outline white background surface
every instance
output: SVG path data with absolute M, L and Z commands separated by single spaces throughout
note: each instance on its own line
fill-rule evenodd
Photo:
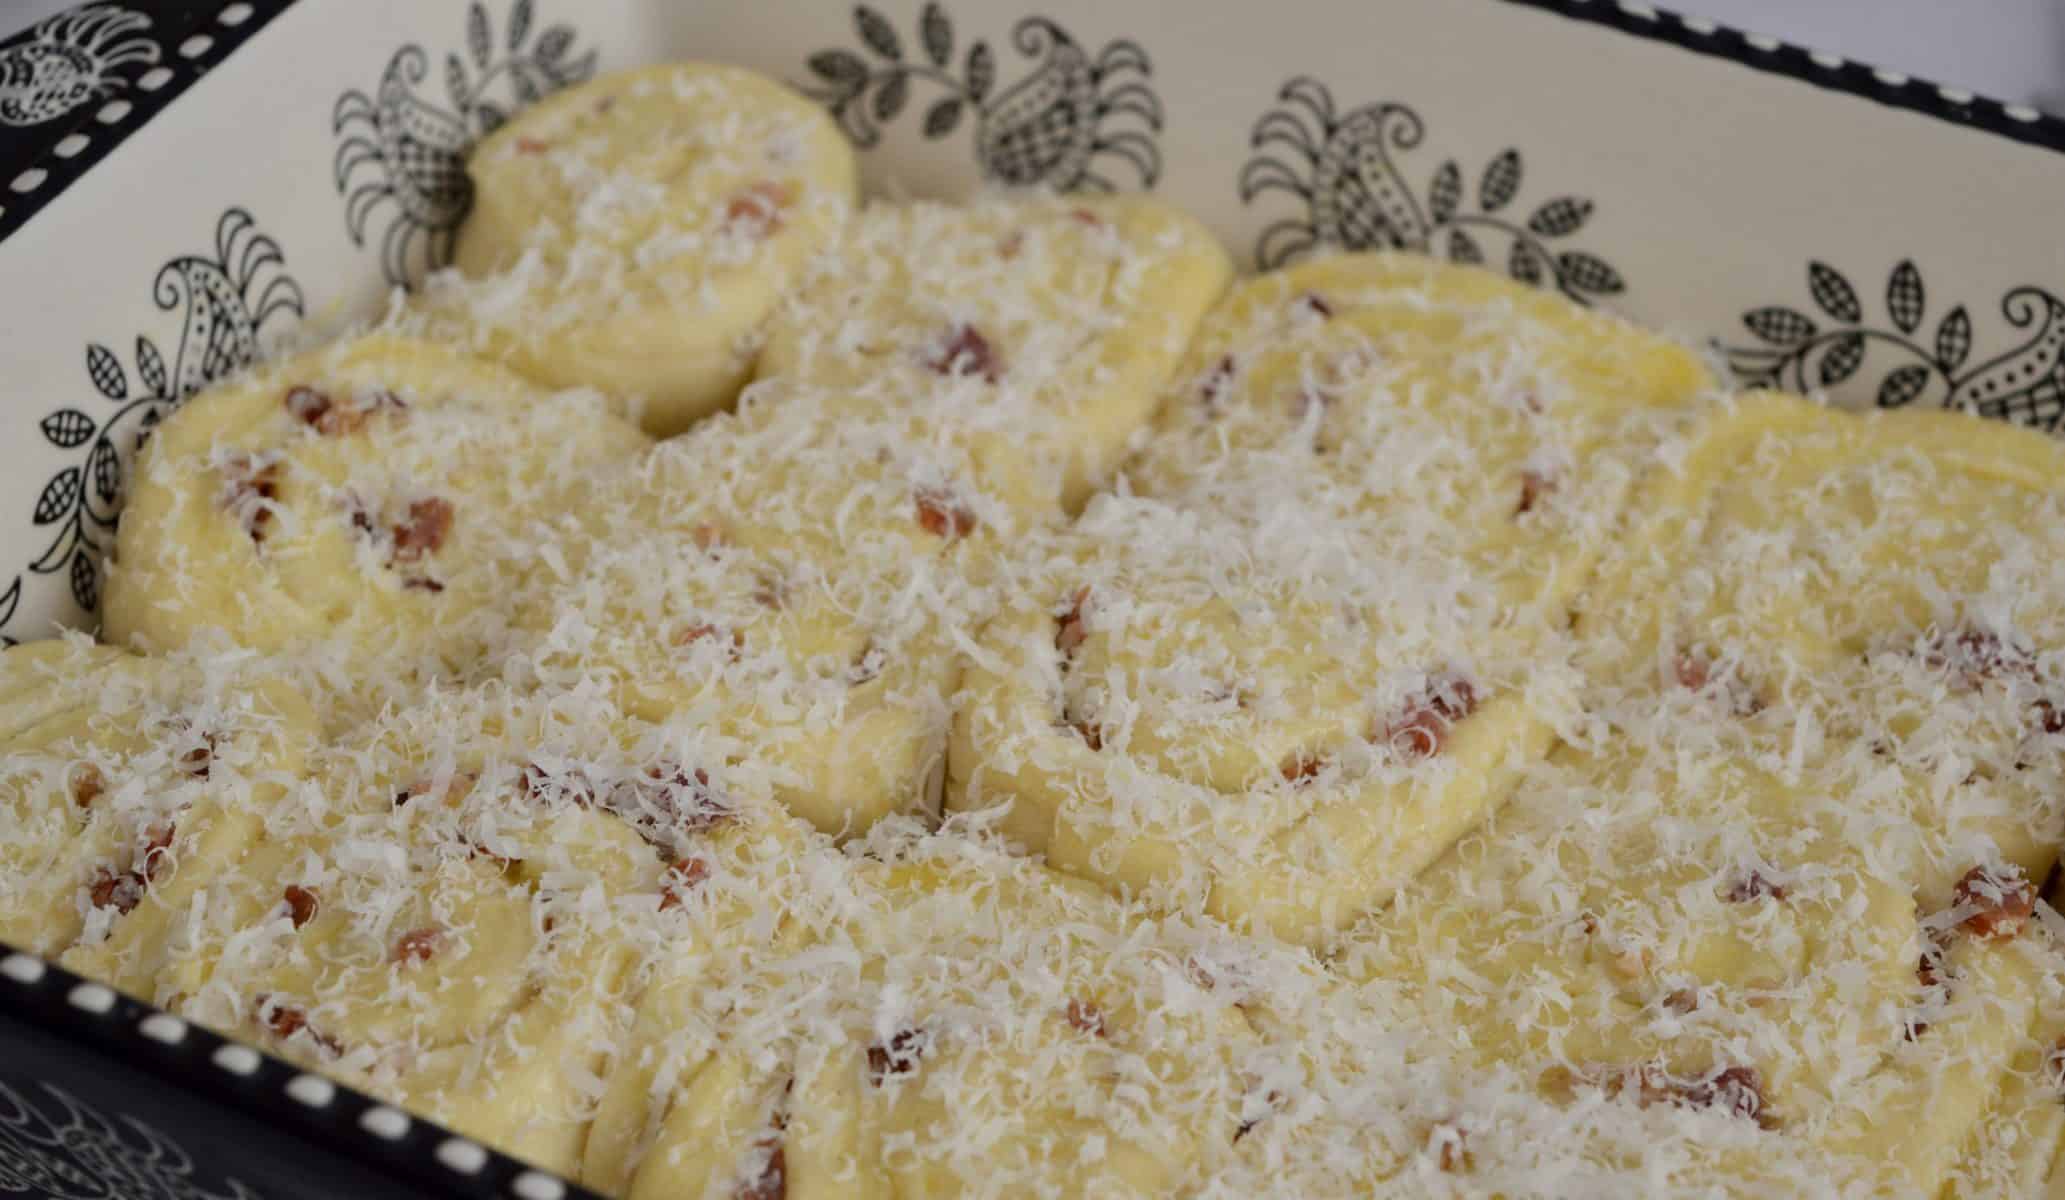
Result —
M 2065 116 L 2065 3 L 2060 0 L 1692 0 L 1668 6 L 1748 29 L 2013 102 L 2030 103 Z M 74 0 L 0 0 L 0 37 L 71 4 Z M 434 0 L 458 7 L 460 0 Z

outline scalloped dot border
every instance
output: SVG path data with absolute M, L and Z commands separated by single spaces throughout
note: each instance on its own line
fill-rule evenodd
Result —
M 515 1178 L 511 1185 L 512 1194 L 522 1200 L 564 1200 L 567 1194 L 566 1186 L 561 1180 L 535 1170 L 526 1170 Z
M 0 960 L 0 974 L 18 984 L 32 985 L 40 982 L 47 973 L 47 966 L 39 959 L 28 954 L 13 953 Z
M 337 1086 L 328 1079 L 312 1074 L 302 1073 L 289 1080 L 284 1089 L 286 1096 L 307 1107 L 319 1109 L 328 1107 L 337 1097 Z
M 253 1048 L 239 1044 L 228 1043 L 219 1047 L 211 1056 L 211 1061 L 219 1068 L 233 1075 L 247 1077 L 254 1075 L 258 1070 L 263 1060 L 259 1053 Z
M 413 1125 L 412 1119 L 399 1109 L 383 1104 L 370 1107 L 359 1117 L 358 1124 L 361 1129 L 375 1137 L 388 1141 L 398 1141 L 407 1136 Z
M 113 1010 L 118 996 L 112 989 L 102 984 L 88 981 L 80 983 L 73 987 L 67 995 L 67 1003 L 74 1008 L 95 1015 L 104 1015 Z
M 478 1141 L 455 1134 L 445 1134 L 430 1152 L 434 1161 L 453 1174 L 470 1178 L 482 1175 L 494 1159 L 494 1152 Z M 359 1114 L 355 1125 L 365 1134 L 388 1143 L 400 1143 L 416 1129 L 416 1118 L 396 1107 L 376 1102 Z M 344 1090 L 329 1078 L 307 1072 L 297 1072 L 280 1087 L 285 1097 L 310 1110 L 326 1110 L 338 1101 Z M 152 1010 L 134 1022 L 135 1035 L 172 1048 L 184 1045 L 196 1031 L 191 1022 L 170 1013 Z M 508 1194 L 516 1200 L 567 1200 L 571 1190 L 561 1178 L 533 1169 L 524 1169 L 508 1182 Z M 228 1074 L 247 1080 L 258 1075 L 266 1059 L 254 1046 L 225 1040 L 209 1054 L 209 1063 Z M 78 980 L 63 993 L 68 1006 L 100 1017 L 114 1011 L 121 997 L 110 987 L 90 980 Z M 0 978 L 28 988 L 51 979 L 51 967 L 41 958 L 21 951 L 0 956 Z
M 476 1175 L 484 1169 L 488 1161 L 488 1153 L 482 1145 L 469 1139 L 458 1137 L 448 1137 L 436 1147 L 435 1155 L 440 1164 L 453 1172 L 464 1175 Z
M 187 1022 L 168 1013 L 154 1012 L 138 1022 L 138 1031 L 142 1036 L 168 1046 L 182 1045 L 191 1030 Z

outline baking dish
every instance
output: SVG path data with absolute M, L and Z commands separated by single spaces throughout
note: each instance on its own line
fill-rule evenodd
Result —
M 2065 255 L 2047 235 L 2051 189 L 2065 182 L 2065 126 L 2054 119 L 1637 4 L 1601 0 L 1295 1 L 1258 13 L 1242 5 L 1057 3 L 1033 10 L 1002 2 L 676 6 L 657 0 L 94 4 L 46 21 L 0 47 L 0 268 L 20 299 L 4 338 L 14 429 L 0 492 L 0 636 L 23 641 L 92 620 L 130 453 L 159 417 L 196 389 L 289 341 L 365 313 L 447 255 L 471 197 L 464 151 L 521 104 L 602 69 L 671 57 L 739 62 L 784 78 L 834 111 L 878 189 L 953 196 L 988 181 L 1071 189 L 1150 188 L 1200 213 L 1251 263 L 1278 266 L 1317 246 L 1402 247 L 1480 263 L 1713 346 L 1742 377 L 1864 405 L 1954 405 L 2049 429 L 2060 424 Z M 70 1177 L 148 1158 L 211 1194 L 363 1194 L 369 1186 L 463 1195 L 559 1195 L 563 1185 L 194 1029 L 179 1031 L 133 1003 L 19 955 L 0 974 L 8 1052 L 0 1081 L 15 1136 L 0 1143 L 0 1168 L 59 1195 Z M 295 1137 L 314 1139 L 275 1166 L 251 1147 Z

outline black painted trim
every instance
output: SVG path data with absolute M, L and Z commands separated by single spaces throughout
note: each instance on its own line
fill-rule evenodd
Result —
M 43 123 L 19 126 L 0 124 L 0 240 L 4 240 L 97 164 L 291 5 L 295 0 L 116 0 L 112 6 L 143 14 L 151 24 L 135 35 L 158 45 L 156 63 L 130 63 L 115 73 L 120 84 L 71 111 Z M 39 31 L 68 15 L 60 14 L 0 42 L 0 52 L 35 41 Z M 208 48 L 193 56 L 182 55 L 181 46 L 199 34 L 209 38 Z M 75 134 L 87 137 L 86 145 L 67 158 L 57 148 Z M 115 101 L 127 102 L 128 110 L 112 122 L 100 120 L 100 113 Z M 45 173 L 33 189 L 17 192 L 15 184 L 30 171 Z M 222 24 L 221 15 L 231 8 L 249 9 L 249 15 L 235 25 Z M 147 91 L 139 81 L 160 71 L 168 73 L 160 85 Z
M 320 1175 L 323 1165 L 370 1169 L 388 1179 L 379 1194 L 412 1200 L 526 1200 L 518 1179 L 542 1174 L 488 1147 L 481 1170 L 463 1173 L 439 1162 L 436 1148 L 457 1134 L 410 1112 L 408 1130 L 399 1140 L 387 1140 L 364 1129 L 359 1122 L 370 1109 L 387 1107 L 340 1083 L 327 1103 L 317 1106 L 294 1099 L 287 1086 L 307 1071 L 189 1021 L 175 1043 L 145 1033 L 145 1022 L 160 1011 L 118 992 L 105 1012 L 82 1007 L 72 999 L 81 986 L 107 988 L 38 958 L 43 970 L 32 982 L 0 974 L 0 1035 L 12 1024 L 62 1051 L 59 1059 L 77 1078 L 51 1077 L 50 1083 L 77 1086 L 113 1071 L 134 1072 L 193 1101 L 183 1120 L 243 1127 L 251 1142 L 292 1159 L 291 1151 L 277 1144 L 283 1134 L 303 1140 L 310 1194 L 332 1196 L 339 1180 Z M 215 1055 L 226 1046 L 253 1052 L 257 1068 L 241 1075 L 215 1062 Z M 601 1200 L 595 1193 L 556 1178 L 564 1200 Z M 200 1163 L 212 1171 L 236 1175 L 239 1163 Z M 0 959 L 36 959 L 0 943 Z
M 1645 4 L 1626 4 L 1611 0 L 1503 0 L 1508 3 L 1549 12 L 1774 74 L 2049 150 L 2065 152 L 2065 119 L 1915 77 L 1827 54 L 1819 55 L 1833 64 L 1817 61 L 1817 52 L 1783 40 L 1754 35 L 1720 23 Z

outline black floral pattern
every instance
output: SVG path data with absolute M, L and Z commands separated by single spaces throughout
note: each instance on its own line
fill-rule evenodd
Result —
M 1809 261 L 1806 277 L 1810 311 L 1778 304 L 1752 309 L 1741 318 L 1757 343 L 1721 345 L 1730 366 L 1744 384 L 1801 391 L 1850 389 L 1888 409 L 1924 402 L 2056 431 L 2065 417 L 2065 302 L 2039 286 L 2021 286 L 2006 292 L 1998 307 L 2009 326 L 2027 332 L 2018 344 L 1973 363 L 1974 325 L 1967 307 L 1958 303 L 1931 320 L 1924 278 L 1912 260 L 1902 260 L 1889 272 L 1881 303 L 1885 319 L 1867 315 L 1865 303 L 1847 275 L 1825 262 Z M 1854 385 L 1870 379 L 1866 367 L 1882 372 L 1860 389 Z
M 403 45 L 390 59 L 372 96 L 353 89 L 339 98 L 332 112 L 332 132 L 339 140 L 332 165 L 336 187 L 345 200 L 346 225 L 355 245 L 377 242 L 382 270 L 389 284 L 405 286 L 448 261 L 457 231 L 471 207 L 474 191 L 464 161 L 473 143 L 503 124 L 514 111 L 594 74 L 596 51 L 574 54 L 575 30 L 559 23 L 535 32 L 535 0 L 514 0 L 499 39 L 482 2 L 467 8 L 464 52 L 447 52 L 442 66 L 442 96 L 429 84 L 430 56 L 420 44 Z
M 1153 67 L 1139 43 L 1121 38 L 1092 54 L 1051 19 L 1030 15 L 1014 25 L 1010 41 L 1017 53 L 1035 62 L 1027 73 L 999 89 L 996 54 L 988 42 L 977 38 L 957 55 L 954 25 L 939 3 L 927 3 L 919 14 L 917 55 L 907 53 L 903 38 L 887 18 L 864 4 L 855 9 L 856 32 L 865 53 L 834 48 L 811 55 L 806 64 L 813 78 L 796 86 L 826 106 L 856 145 L 866 149 L 879 143 L 883 126 L 897 119 L 918 92 L 929 97 L 921 130 L 932 141 L 952 136 L 966 120 L 973 127 L 976 156 L 985 178 L 1012 185 L 1044 185 L 1063 191 L 1117 189 L 1120 181 L 1107 173 L 1110 167 L 1127 167 L 1141 187 L 1152 187 L 1161 173 L 1161 155 L 1155 140 L 1163 125 L 1162 105 L 1148 84 Z
M 1421 145 L 1427 129 L 1422 117 L 1406 104 L 1376 101 L 1341 114 L 1324 83 L 1300 76 L 1279 90 L 1278 105 L 1259 118 L 1249 137 L 1254 156 L 1239 173 L 1240 198 L 1248 204 L 1270 191 L 1286 193 L 1303 203 L 1304 214 L 1275 221 L 1260 234 L 1254 254 L 1260 267 L 1275 268 L 1321 248 L 1349 250 L 1400 249 L 1439 254 L 1461 264 L 1495 264 L 1520 281 L 1555 289 L 1581 304 L 1626 290 L 1620 273 L 1599 256 L 1561 243 L 1584 228 L 1594 212 L 1592 199 L 1562 194 L 1535 205 L 1522 216 L 1516 206 L 1525 176 L 1520 151 L 1508 147 L 1470 176 L 1456 158 L 1441 162 L 1423 189 L 1408 180 L 1398 156 Z
M 158 309 L 179 315 L 180 331 L 169 358 L 149 336 L 136 337 L 131 367 L 107 346 L 92 342 L 85 350 L 86 375 L 100 403 L 56 408 L 36 422 L 41 439 L 76 458 L 43 485 L 31 515 L 34 526 L 49 530 L 47 547 L 0 595 L 0 639 L 13 644 L 5 632 L 18 610 L 26 581 L 33 575 L 64 576 L 74 602 L 90 612 L 98 606 L 102 558 L 117 529 L 126 462 L 165 415 L 200 388 L 250 364 L 259 356 L 261 333 L 276 320 L 300 317 L 304 301 L 299 287 L 286 272 L 283 253 L 275 241 L 261 233 L 249 212 L 235 207 L 219 218 L 212 255 L 177 256 L 157 270 L 151 292 Z
M 0 126 L 32 126 L 54 120 L 128 85 L 120 67 L 156 64 L 162 55 L 158 44 L 143 32 L 152 26 L 149 16 L 114 4 L 94 4 L 67 11 L 37 24 L 26 38 L 0 47 Z
M 0 1083 L 0 1193 L 25 1194 L 64 1200 L 258 1200 L 258 1194 L 237 1180 L 225 1180 L 226 1192 L 202 1185 L 195 1163 L 179 1144 L 149 1124 L 126 1115 L 117 1121 L 51 1083 L 39 1085 L 49 1099 L 40 1101 Z

